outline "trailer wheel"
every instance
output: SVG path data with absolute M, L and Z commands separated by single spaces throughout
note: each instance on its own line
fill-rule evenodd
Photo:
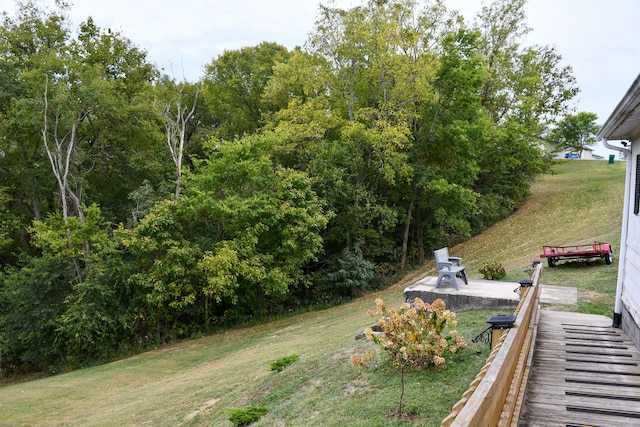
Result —
M 610 265 L 612 262 L 612 252 L 610 251 L 609 253 L 605 254 L 604 258 L 607 265 Z
M 548 266 L 552 268 L 556 266 L 557 262 L 557 260 L 553 257 L 549 257 L 548 260 Z

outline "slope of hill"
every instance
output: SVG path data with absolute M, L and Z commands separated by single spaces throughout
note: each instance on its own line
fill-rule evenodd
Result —
M 433 271 L 433 264 L 429 263 L 389 289 L 328 310 L 302 314 L 255 327 L 238 329 L 178 344 L 105 365 L 0 388 L 0 425 L 25 426 L 76 426 L 145 425 L 162 426 L 191 425 L 229 426 L 227 408 L 264 404 L 270 411 L 254 426 L 313 426 L 438 425 L 479 370 L 488 354 L 488 346 L 482 343 L 474 344 L 441 372 L 407 374 L 404 400 L 408 409 L 418 413 L 413 421 L 390 421 L 386 415 L 397 407 L 400 390 L 400 376 L 381 367 L 361 372 L 350 364 L 349 355 L 371 347 L 370 342 L 354 340 L 354 335 L 370 325 L 371 319 L 365 312 L 375 306 L 374 299 L 381 296 L 389 306 L 400 306 L 404 286 Z M 625 163 L 573 161 L 559 164 L 552 175 L 542 177 L 533 185 L 531 198 L 516 214 L 450 251 L 464 258 L 471 277 L 479 277 L 477 271 L 484 262 L 495 259 L 508 269 L 508 279 L 522 278 L 522 270 L 538 257 L 543 244 L 568 244 L 601 240 L 619 244 Z M 580 298 L 576 310 L 611 313 L 617 262 L 609 266 L 598 261 L 577 267 L 572 263 L 543 271 L 542 282 L 578 287 Z M 484 329 L 489 311 L 458 312 L 459 330 L 468 340 Z M 294 352 L 301 359 L 280 373 L 270 372 L 269 363 Z

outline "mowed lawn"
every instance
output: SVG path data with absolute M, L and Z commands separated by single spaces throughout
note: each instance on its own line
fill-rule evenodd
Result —
M 229 408 L 251 405 L 266 406 L 270 411 L 254 426 L 437 426 L 477 374 L 488 354 L 488 344 L 471 344 L 471 338 L 486 328 L 487 311 L 458 312 L 459 330 L 471 345 L 441 371 L 406 375 L 405 410 L 418 412 L 412 421 L 391 421 L 387 415 L 397 408 L 400 394 L 400 375 L 382 366 L 364 371 L 353 367 L 349 359 L 350 354 L 373 348 L 371 343 L 353 338 L 372 322 L 366 311 L 375 307 L 375 298 L 382 297 L 390 308 L 402 304 L 404 287 L 434 271 L 431 262 L 388 289 L 330 309 L 296 315 L 259 326 L 240 328 L 162 348 L 112 363 L 46 378 L 0 387 L 0 426 L 232 426 L 226 416 Z M 560 263 L 554 270 L 544 266 L 542 283 L 578 287 L 579 305 L 548 308 L 609 314 L 613 311 L 625 168 L 625 162 L 571 161 L 559 163 L 554 169 L 555 174 L 541 177 L 532 188 L 532 196 L 518 212 L 485 232 L 450 250 L 454 254 L 463 258 L 471 277 L 480 277 L 478 270 L 485 261 L 500 261 L 508 270 L 507 280 L 518 281 L 534 259 L 538 259 L 544 244 L 558 245 L 584 243 L 600 240 L 614 243 L 614 263 Z M 278 374 L 268 368 L 272 361 L 294 353 L 301 359 Z

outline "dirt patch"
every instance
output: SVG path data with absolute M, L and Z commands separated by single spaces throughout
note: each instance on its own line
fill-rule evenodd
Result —
M 411 421 L 416 420 L 419 416 L 420 415 L 416 412 L 409 412 L 399 411 L 395 410 L 397 411 L 390 411 L 387 415 L 388 419 L 392 420 Z
M 582 292 L 583 296 L 587 299 L 592 301 L 595 300 L 599 300 L 603 298 L 604 298 L 604 294 L 600 292 L 596 291 L 584 291 L 586 292 Z
M 323 383 L 324 382 L 320 379 L 312 379 L 305 384 L 303 388 L 303 392 L 308 393 L 315 391 L 318 388 L 322 387 Z
M 201 414 L 205 413 L 209 411 L 222 399 L 218 398 L 215 398 L 217 399 L 213 399 L 206 402 L 197 410 L 188 414 L 185 418 L 185 421 L 188 421 Z
M 361 392 L 368 392 L 372 390 L 365 381 L 359 380 L 354 380 L 345 386 L 343 392 L 343 396 L 349 396 Z

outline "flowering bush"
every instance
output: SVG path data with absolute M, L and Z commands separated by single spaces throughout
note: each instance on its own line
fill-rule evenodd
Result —
M 453 312 L 446 310 L 445 302 L 441 299 L 436 299 L 432 304 L 426 303 L 417 297 L 413 303 L 413 307 L 406 303 L 402 305 L 400 310 L 387 310 L 383 300 L 378 298 L 376 302 L 376 312 L 369 310 L 369 315 L 379 318 L 377 324 L 383 332 L 375 334 L 370 327 L 364 332 L 368 338 L 379 345 L 379 352 L 385 353 L 393 366 L 402 370 L 409 368 L 423 369 L 435 366 L 442 366 L 448 358 L 460 350 L 466 348 L 466 343 L 462 337 L 458 335 L 455 329 L 457 323 Z M 351 361 L 356 366 L 366 366 L 367 362 L 373 358 L 372 354 L 366 353 L 362 355 L 351 355 Z
M 425 303 L 419 298 L 414 298 L 413 307 L 406 303 L 402 305 L 399 311 L 387 309 L 382 299 L 378 298 L 376 302 L 376 312 L 368 311 L 369 315 L 378 319 L 377 325 L 382 332 L 377 334 L 373 332 L 372 328 L 368 328 L 364 331 L 368 339 L 378 344 L 380 353 L 384 352 L 393 367 L 401 371 L 401 390 L 397 415 L 403 417 L 404 375 L 407 368 L 420 369 L 425 369 L 429 367 L 439 367 L 445 364 L 447 359 L 458 351 L 466 348 L 466 343 L 462 337 L 457 335 L 455 313 L 446 309 L 445 302 L 441 299 L 437 299 L 431 304 Z M 354 366 L 365 367 L 374 357 L 371 352 L 367 352 L 362 355 L 351 355 L 351 361 Z
M 489 262 L 485 262 L 482 267 L 479 271 L 483 276 L 484 279 L 493 280 L 500 280 L 506 276 L 506 272 L 503 266 L 499 263 L 495 261 L 491 261 Z

